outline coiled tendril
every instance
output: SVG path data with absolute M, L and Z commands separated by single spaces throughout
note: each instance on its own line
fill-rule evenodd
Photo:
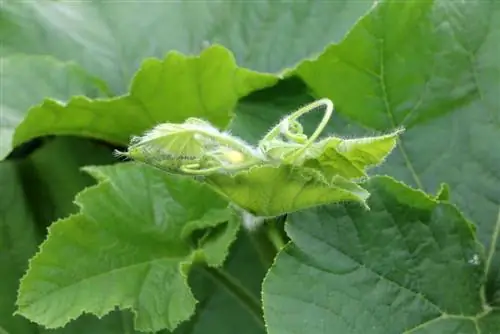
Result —
M 283 160 L 292 162 L 304 154 L 305 151 L 316 141 L 323 131 L 330 119 L 333 113 L 334 106 L 331 100 L 325 98 L 316 101 L 297 110 L 297 111 L 286 117 L 266 134 L 259 143 L 259 148 L 266 156 L 270 148 L 279 148 L 279 145 L 293 144 L 294 149 L 283 152 L 281 159 Z M 311 111 L 321 106 L 325 106 L 326 107 L 324 115 L 321 121 L 311 136 L 307 137 L 303 132 L 302 124 L 298 120 L 298 118 Z M 283 141 L 280 137 L 284 137 L 288 142 Z M 274 142 L 274 146 L 269 144 Z

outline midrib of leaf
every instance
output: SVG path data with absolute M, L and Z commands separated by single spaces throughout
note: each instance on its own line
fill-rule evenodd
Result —
M 379 38 L 380 50 L 380 73 L 379 78 L 382 90 L 383 98 L 386 112 L 390 123 L 393 129 L 399 126 L 396 122 L 394 116 L 390 103 L 389 96 L 386 88 L 385 69 L 385 43 L 384 38 Z M 407 166 L 416 184 L 420 189 L 424 189 L 423 184 L 420 179 L 414 168 L 412 163 L 404 147 L 402 139 L 399 135 L 397 139 L 398 144 L 397 147 L 398 147 Z

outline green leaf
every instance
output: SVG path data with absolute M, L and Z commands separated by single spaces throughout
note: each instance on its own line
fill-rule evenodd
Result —
M 401 132 L 397 131 L 390 134 L 381 136 L 350 139 L 343 139 L 336 137 L 328 137 L 313 145 L 309 148 L 315 154 L 309 154 L 303 164 L 304 166 L 318 169 L 329 179 L 338 175 L 350 179 L 354 179 L 368 176 L 365 169 L 381 164 L 394 148 L 396 144 L 396 137 Z
M 2 10 L 2 23 L 0 30 L 1 50 L 3 54 L 13 52 L 49 54 L 65 60 L 75 60 L 91 73 L 104 79 L 116 94 L 125 92 L 131 78 L 145 57 L 163 57 L 166 52 L 173 50 L 188 54 L 197 54 L 208 45 L 219 43 L 232 50 L 241 66 L 264 72 L 277 72 L 293 66 L 304 58 L 322 51 L 327 44 L 341 40 L 354 22 L 372 6 L 373 1 L 348 1 L 281 2 L 272 0 L 255 2 L 216 2 L 210 1 L 180 2 L 170 1 L 144 4 L 136 1 L 123 2 L 95 1 L 80 2 L 40 0 L 35 2 L 4 2 Z M 288 32 L 281 35 L 275 32 Z
M 130 334 L 138 334 L 141 332 L 134 331 L 133 326 L 132 315 L 124 312 L 114 311 L 113 312 L 99 319 L 91 315 L 84 315 L 66 325 L 62 328 L 54 329 L 47 329 L 40 326 L 37 333 L 40 334 L 121 334 L 125 333 Z
M 479 320 L 479 324 L 480 332 L 483 333 L 495 333 L 500 327 L 500 310 L 496 309 L 484 317 Z
M 198 301 L 195 315 L 188 321 L 181 324 L 173 333 L 178 334 L 204 334 L 208 333 L 227 334 L 232 334 L 237 331 L 243 334 L 265 334 L 261 318 L 258 324 L 252 317 L 244 305 L 230 293 L 222 283 L 215 280 L 201 267 L 193 267 L 189 277 L 189 283 L 192 287 L 195 296 Z M 261 284 L 265 271 L 258 259 L 247 237 L 242 232 L 232 247 L 224 266 L 224 270 L 235 277 L 253 294 L 255 299 L 259 301 Z M 133 324 L 129 312 L 113 312 L 101 319 L 88 315 L 84 315 L 68 324 L 64 328 L 52 330 L 40 329 L 40 333 L 47 334 L 107 334 L 140 333 L 133 330 Z M 165 330 L 156 333 L 161 334 L 167 334 L 172 332 Z
M 204 179 L 213 189 L 244 210 L 255 216 L 273 217 L 315 206 L 344 201 L 356 201 L 364 204 L 369 195 L 367 191 L 353 182 L 338 176 L 329 181 L 319 172 L 311 168 L 299 168 L 287 165 L 278 167 L 268 166 L 251 167 L 248 171 L 243 171 L 234 175 L 214 174 L 209 176 Z
M 41 102 L 45 98 L 49 97 L 59 101 L 65 101 L 75 95 L 85 95 L 91 97 L 101 96 L 102 83 L 90 77 L 79 67 L 71 63 L 64 63 L 50 57 L 42 56 L 13 55 L 13 56 L 1 58 L 2 66 L 2 71 L 0 71 L 0 87 L 2 94 L 0 105 L 1 110 L 0 117 L 1 128 L 0 141 L 0 160 L 6 157 L 12 149 L 12 139 L 16 127 L 20 124 L 31 107 Z
M 488 334 L 494 334 L 498 332 L 498 328 L 500 328 L 500 310 L 494 310 L 476 319 L 466 319 L 458 317 L 456 318 L 446 316 L 436 319 L 427 325 L 415 329 L 404 333 L 419 334 L 432 334 L 436 333 L 445 334 L 467 333 Z
M 451 199 L 478 226 L 478 237 L 493 254 L 489 275 L 487 299 L 493 303 L 500 304 L 500 242 L 491 236 L 497 236 L 500 230 L 500 220 L 496 223 L 500 205 L 500 151 L 497 144 L 500 140 L 500 115 L 498 105 L 498 92 L 500 88 L 500 60 L 498 56 L 500 35 L 500 2 L 475 0 L 463 2 L 447 1 L 416 0 L 412 1 L 384 1 L 357 24 L 340 44 L 331 46 L 317 60 L 304 62 L 296 71 L 317 97 L 329 97 L 335 102 L 337 112 L 366 129 L 368 133 L 390 131 L 402 125 L 407 131 L 401 137 L 397 148 L 387 161 L 376 172 L 389 175 L 431 193 L 436 193 L 441 183 L 447 183 L 453 195 Z
M 411 333 L 476 333 L 475 326 L 487 326 L 484 316 L 493 317 L 492 309 L 485 303 L 483 287 L 486 263 L 482 247 L 476 240 L 472 226 L 453 205 L 410 188 L 388 177 L 375 177 L 363 185 L 372 194 L 368 200 L 371 211 L 366 211 L 353 204 L 319 207 L 290 215 L 286 230 L 292 241 L 277 257 L 263 284 L 264 312 L 269 334 L 318 333 L 372 334 Z
M 80 213 L 56 222 L 50 227 L 48 239 L 42 244 L 40 251 L 30 262 L 30 268 L 21 282 L 17 313 L 49 328 L 61 327 L 84 312 L 103 316 L 116 308 L 133 310 L 135 314 L 135 328 L 144 331 L 157 331 L 165 328 L 171 330 L 193 314 L 196 301 L 187 285 L 186 278 L 193 263 L 208 263 L 213 266 L 220 266 L 227 253 L 227 248 L 234 239 L 239 225 L 234 212 L 227 208 L 227 203 L 205 187 L 190 180 L 166 176 L 161 172 L 148 167 L 131 164 L 122 164 L 117 166 L 85 168 L 100 183 L 80 193 L 75 200 L 81 209 Z M 186 229 L 194 224 L 196 229 L 206 228 L 204 238 L 197 237 L 192 228 Z
M 237 67 L 232 54 L 222 46 L 213 46 L 206 49 L 198 56 L 185 56 L 172 50 L 163 60 L 149 59 L 144 62 L 133 80 L 129 94 L 117 98 L 92 100 L 81 96 L 74 97 L 66 105 L 50 99 L 39 106 L 31 109 L 27 117 L 17 128 L 14 138 L 14 146 L 39 136 L 50 135 L 75 135 L 96 138 L 112 143 L 126 145 L 132 135 L 137 135 L 159 123 L 166 122 L 182 122 L 190 117 L 200 117 L 223 129 L 231 119 L 233 109 L 238 99 L 255 90 L 272 85 L 278 80 L 273 75 L 261 74 Z
M 25 198 L 20 177 L 14 162 L 0 162 L 0 188 L 2 192 L 0 199 L 0 301 L 0 333 L 15 334 L 35 333 L 36 328 L 31 324 L 18 316 L 12 316 L 15 310 L 16 293 L 19 280 L 27 266 L 27 259 L 35 253 L 38 240 L 33 217 Z

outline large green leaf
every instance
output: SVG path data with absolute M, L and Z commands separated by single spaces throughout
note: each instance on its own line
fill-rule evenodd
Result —
M 85 95 L 91 97 L 100 96 L 102 85 L 99 81 L 90 77 L 79 67 L 71 63 L 63 63 L 50 57 L 42 56 L 11 55 L 0 59 L 2 66 L 0 73 L 0 90 L 2 94 L 0 101 L 0 160 L 9 154 L 12 148 L 12 138 L 16 127 L 24 118 L 30 107 L 42 102 L 43 98 L 52 98 L 59 101 L 65 101 L 74 95 Z
M 124 93 L 130 79 L 144 58 L 153 56 L 162 58 L 167 51 L 175 50 L 189 54 L 197 54 L 208 45 L 221 43 L 233 51 L 239 64 L 252 69 L 267 72 L 276 72 L 295 65 L 303 58 L 322 51 L 327 44 L 340 41 L 356 20 L 370 8 L 374 1 L 318 1 L 294 2 L 269 0 L 256 2 L 172 1 L 149 2 L 145 5 L 142 1 L 115 2 L 111 1 L 86 1 L 82 2 L 41 0 L 37 1 L 18 1 L 4 2 L 0 29 L 1 53 L 17 52 L 51 54 L 61 59 L 75 60 L 93 74 L 106 80 L 116 93 Z
M 304 211 L 290 215 L 286 230 L 292 241 L 278 256 L 265 280 L 263 288 L 264 311 L 269 334 L 318 333 L 369 334 L 432 333 L 448 334 L 465 333 L 481 333 L 476 327 L 491 329 L 482 333 L 495 334 L 492 323 L 499 321 L 498 317 L 486 303 L 483 287 L 487 263 L 481 246 L 476 240 L 473 227 L 453 205 L 410 188 L 388 177 L 374 177 L 364 185 L 372 194 L 368 201 L 370 212 L 351 204 L 323 207 Z
M 206 49 L 198 56 L 185 56 L 176 52 L 170 52 L 163 60 L 151 59 L 146 60 L 132 82 L 129 94 L 117 98 L 92 100 L 81 96 L 71 99 L 67 105 L 51 99 L 45 100 L 43 104 L 31 109 L 29 114 L 17 129 L 14 138 L 14 144 L 18 145 L 30 139 L 48 134 L 85 136 L 99 139 L 118 144 L 126 145 L 132 135 L 138 135 L 158 123 L 165 122 L 182 122 L 190 116 L 201 117 L 222 128 L 228 124 L 232 116 L 232 111 L 238 99 L 255 90 L 272 85 L 276 82 L 277 78 L 271 75 L 257 73 L 238 67 L 229 51 L 218 45 Z
M 15 163 L 9 162 L 0 162 L 0 187 L 1 191 L 0 202 L 0 314 L 0 333 L 12 334 L 17 333 L 22 334 L 35 333 L 36 329 L 33 325 L 18 316 L 14 317 L 16 293 L 20 277 L 27 268 L 27 259 L 35 253 L 38 240 L 33 217 L 23 192 L 22 184 Z
M 264 334 L 265 330 L 261 319 L 257 322 L 248 311 L 245 305 L 232 295 L 232 291 L 227 290 L 227 287 L 201 267 L 195 267 L 189 278 L 189 283 L 192 287 L 195 296 L 198 301 L 195 315 L 188 321 L 180 325 L 173 333 L 178 334 L 204 334 L 208 333 L 227 334 L 232 334 L 236 332 L 243 334 Z M 232 247 L 224 266 L 225 271 L 240 281 L 243 286 L 252 294 L 257 302 L 260 298 L 261 284 L 265 271 L 247 237 L 242 233 Z M 39 331 L 44 334 L 107 334 L 140 333 L 133 330 L 133 324 L 129 312 L 115 312 L 101 319 L 91 316 L 85 315 L 71 322 L 62 329 L 50 330 L 46 329 Z M 156 334 L 167 334 L 172 332 L 165 330 Z
M 80 213 L 56 222 L 50 227 L 48 239 L 42 244 L 40 251 L 30 262 L 30 269 L 21 281 L 18 303 L 18 313 L 48 328 L 61 327 L 84 312 L 103 316 L 117 307 L 121 309 L 132 309 L 135 314 L 135 328 L 144 331 L 157 331 L 165 328 L 172 329 L 193 315 L 196 302 L 187 284 L 186 279 L 192 263 L 206 263 L 211 266 L 220 266 L 227 255 L 227 249 L 235 237 L 239 225 L 234 212 L 227 207 L 227 203 L 208 189 L 188 179 L 169 177 L 158 170 L 133 164 L 123 164 L 116 166 L 86 168 L 100 183 L 81 192 L 75 200 L 81 209 Z
M 500 1 L 446 1 L 416 0 L 407 2 L 393 1 L 382 2 L 377 8 L 357 24 L 342 43 L 330 47 L 317 60 L 303 63 L 296 72 L 308 85 L 316 95 L 333 99 L 338 112 L 369 131 L 389 131 L 398 126 L 405 126 L 407 130 L 399 142 L 398 147 L 378 172 L 385 173 L 430 192 L 435 192 L 442 181 L 449 184 L 453 194 L 451 200 L 478 225 L 478 236 L 487 248 L 500 250 L 500 243 L 494 244 L 500 230 L 500 222 L 497 218 L 500 205 L 500 151 L 497 146 L 500 139 L 500 112 L 498 94 L 500 85 Z M 493 257 L 488 294 L 489 301 L 500 302 L 500 259 L 498 250 Z

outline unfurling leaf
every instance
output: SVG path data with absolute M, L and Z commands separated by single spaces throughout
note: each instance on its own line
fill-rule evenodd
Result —
M 255 147 L 228 133 L 219 130 L 204 120 L 191 118 L 180 124 L 167 123 L 159 125 L 141 137 L 134 138 L 127 151 L 119 154 L 175 174 L 198 176 L 218 193 L 224 196 L 238 207 L 256 216 L 275 216 L 319 205 L 345 201 L 358 201 L 364 206 L 370 193 L 356 183 L 367 177 L 366 170 L 381 163 L 396 145 L 396 139 L 402 130 L 398 130 L 386 135 L 354 139 L 344 139 L 333 136 L 318 140 L 333 112 L 333 103 L 327 99 L 321 99 L 296 111 L 283 119 L 263 137 Z M 297 119 L 303 115 L 322 106 L 326 106 L 326 111 L 322 121 L 310 137 L 304 134 L 302 125 Z

